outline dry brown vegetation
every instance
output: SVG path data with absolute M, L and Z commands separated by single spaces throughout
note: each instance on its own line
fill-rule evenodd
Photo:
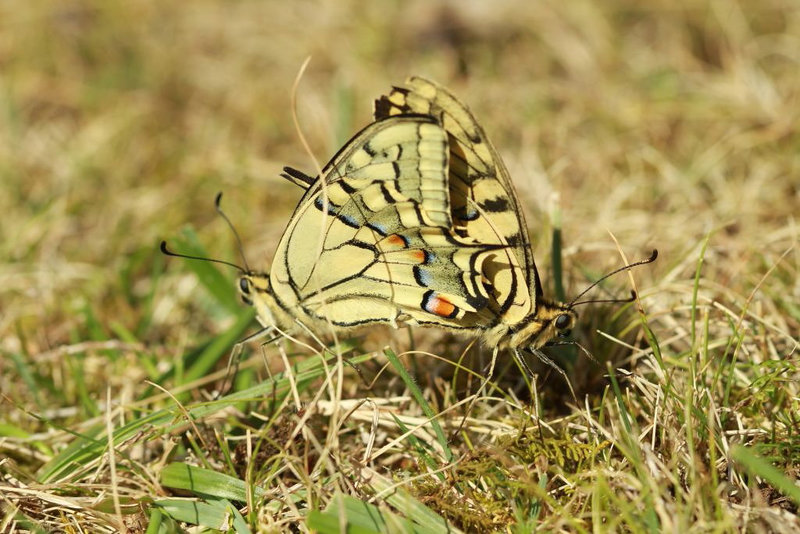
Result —
M 763 1 L 453 2 L 63 1 L 0 3 L 0 531 L 173 531 L 198 525 L 225 530 L 338 532 L 347 525 L 372 531 L 577 531 L 758 532 L 799 530 L 800 402 L 798 343 L 800 336 L 800 133 L 800 4 L 791 0 Z M 566 367 L 580 399 L 576 406 L 559 376 L 543 369 L 530 388 L 509 358 L 503 358 L 489 388 L 479 391 L 488 353 L 434 330 L 390 331 L 375 327 L 344 343 L 325 361 L 315 341 L 247 344 L 233 393 L 216 400 L 232 345 L 257 329 L 251 313 L 236 303 L 233 270 L 165 258 L 157 250 L 162 238 L 175 249 L 240 262 L 234 239 L 212 207 L 217 191 L 243 239 L 251 264 L 269 259 L 300 192 L 277 176 L 285 164 L 312 171 L 314 164 L 299 143 L 291 112 L 291 84 L 306 56 L 313 57 L 296 93 L 299 123 L 320 163 L 370 119 L 370 101 L 412 73 L 439 80 L 469 104 L 504 157 L 526 209 L 539 269 L 552 295 L 551 235 L 560 218 L 567 296 L 623 262 L 609 231 L 631 260 L 659 248 L 660 261 L 633 273 L 643 306 L 585 306 L 576 337 L 598 361 L 567 350 L 550 352 Z M 632 284 L 623 274 L 604 286 L 599 295 L 626 295 Z

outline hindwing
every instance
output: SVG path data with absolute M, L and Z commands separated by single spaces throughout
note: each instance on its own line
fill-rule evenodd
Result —
M 448 136 L 449 158 L 450 162 L 447 183 L 453 227 L 458 234 L 481 242 L 500 246 L 484 264 L 484 273 L 493 298 L 490 304 L 499 321 L 509 324 L 517 324 L 536 309 L 537 302 L 541 297 L 541 287 L 533 258 L 524 217 L 508 172 L 500 157 L 467 107 L 442 86 L 420 77 L 411 77 L 404 87 L 396 87 L 389 93 L 375 101 L 375 119 L 380 120 L 391 116 L 411 113 L 424 114 L 439 118 Z

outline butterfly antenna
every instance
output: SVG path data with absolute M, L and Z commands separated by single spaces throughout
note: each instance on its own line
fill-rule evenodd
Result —
M 239 235 L 231 221 L 221 208 L 221 204 L 222 192 L 220 192 L 216 195 L 215 202 L 215 208 L 219 215 L 224 219 L 231 230 L 235 238 L 239 252 L 244 264 L 246 272 L 250 272 L 249 266 L 243 251 L 243 246 Z
M 578 303 L 577 301 L 589 291 L 610 277 L 615 275 L 621 272 L 629 270 L 635 267 L 651 263 L 657 259 L 658 255 L 657 249 L 654 249 L 650 257 L 624 266 L 613 271 L 605 275 L 593 283 L 583 291 L 569 303 L 568 307 L 572 307 L 578 304 L 584 304 L 590 302 L 628 302 L 636 299 L 636 295 L 633 291 L 631 299 L 618 300 L 614 299 L 610 300 L 602 300 L 586 301 Z
M 237 265 L 227 261 L 204 257 L 183 254 L 170 251 L 167 247 L 166 241 L 162 241 L 160 245 L 160 249 L 162 253 L 168 256 L 178 257 L 180 258 L 198 260 L 210 262 L 217 263 L 229 266 L 234 268 L 241 272 L 245 272 L 241 267 Z
M 570 303 L 570 307 L 574 307 L 579 305 L 599 303 L 627 303 L 634 302 L 637 297 L 637 292 L 631 289 L 631 295 L 629 298 L 621 299 L 622 298 L 606 299 L 588 300 L 577 302 Z

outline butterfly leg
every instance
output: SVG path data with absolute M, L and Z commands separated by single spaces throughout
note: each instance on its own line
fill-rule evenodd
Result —
M 574 346 L 578 347 L 585 356 L 589 359 L 596 364 L 600 363 L 594 356 L 591 352 L 578 342 L 573 340 L 567 341 L 552 341 L 547 343 L 546 346 Z
M 526 349 L 539 358 L 539 360 L 550 367 L 562 376 L 569 388 L 571 394 L 577 405 L 578 404 L 578 400 L 570 380 L 565 371 L 543 352 L 537 349 L 530 349 Z M 530 368 L 524 360 L 521 353 L 516 348 L 514 351 L 515 358 L 527 373 L 532 376 Z
M 534 375 L 533 371 L 528 365 L 524 358 L 518 349 L 514 348 L 512 352 L 515 360 L 524 372 L 527 374 L 529 378 L 533 379 Z
M 215 394 L 214 399 L 217 400 L 221 398 L 229 392 L 233 385 L 233 381 L 238 371 L 244 346 L 246 344 L 250 342 L 267 336 L 275 329 L 270 326 L 262 329 L 236 343 L 233 347 L 227 363 L 225 377 L 222 386 L 219 391 Z

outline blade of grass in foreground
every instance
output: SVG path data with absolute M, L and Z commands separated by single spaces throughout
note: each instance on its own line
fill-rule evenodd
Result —
M 447 462 L 452 462 L 454 456 L 441 425 L 439 423 L 435 413 L 424 397 L 421 391 L 415 381 L 409 374 L 396 355 L 392 350 L 387 348 L 384 353 L 389 361 L 399 374 L 425 415 L 429 420 L 436 436 L 437 440 L 442 448 Z
M 374 505 L 340 493 L 334 496 L 325 511 L 313 510 L 309 512 L 306 525 L 321 534 L 340 534 L 343 524 L 347 532 L 381 533 L 386 532 L 428 532 L 412 522 L 386 510 L 382 510 Z
M 154 502 L 155 506 L 172 519 L 207 528 L 229 532 L 231 528 L 237 533 L 250 533 L 251 531 L 246 521 L 236 507 L 226 499 L 210 499 L 205 501 L 171 498 L 173 499 L 161 499 Z
M 232 290 L 232 284 L 230 278 L 221 273 L 219 269 L 210 261 L 186 260 L 186 267 L 196 274 L 201 284 L 227 312 L 236 313 L 240 308 L 236 292 Z M 187 228 L 182 233 L 181 237 L 176 239 L 175 251 L 184 254 L 208 258 L 208 254 L 201 244 L 193 230 Z
M 731 450 L 731 455 L 734 460 L 752 474 L 762 478 L 787 497 L 793 501 L 795 505 L 800 506 L 800 489 L 795 482 L 787 477 L 780 471 L 762 458 L 753 454 L 748 448 L 741 446 L 734 446 Z
M 617 404 L 622 424 L 621 434 L 625 441 L 616 443 L 620 450 L 628 459 L 639 476 L 641 484 L 641 497 L 643 509 L 641 519 L 648 532 L 659 532 L 658 516 L 653 503 L 653 496 L 649 483 L 650 479 L 649 472 L 644 464 L 644 460 L 636 437 L 638 432 L 634 431 L 634 421 L 627 407 L 613 368 L 607 362 L 607 370 Z
M 43 483 L 59 477 L 64 477 L 89 465 L 104 453 L 108 442 L 101 423 L 93 431 L 85 433 L 43 466 L 39 473 L 38 480 Z M 283 371 L 270 379 L 248 389 L 231 394 L 217 401 L 200 404 L 188 408 L 188 413 L 192 420 L 198 420 L 243 401 L 273 396 L 278 402 L 289 392 L 290 381 Z M 145 415 L 115 430 L 113 440 L 115 444 L 121 444 L 141 433 L 152 434 L 167 433 L 178 430 L 188 424 L 184 416 L 184 412 L 178 407 L 170 407 Z M 293 371 L 298 390 L 309 387 L 312 381 L 324 375 L 327 364 L 334 362 L 337 357 L 330 353 L 326 353 L 325 363 L 321 357 L 308 358 L 294 366 Z M 373 353 L 354 357 L 349 360 L 354 366 L 373 358 Z
M 401 486 L 371 469 L 365 468 L 361 472 L 370 482 L 373 490 L 394 508 L 401 511 L 416 524 L 424 527 L 423 532 L 449 534 L 457 534 L 461 532 L 434 511 L 418 500 Z
M 426 534 L 431 533 L 451 534 L 459 532 L 437 515 L 424 517 L 416 516 L 417 520 L 408 519 L 374 505 L 343 494 L 336 494 L 324 511 L 312 510 L 308 516 L 306 525 L 322 534 L 339 534 L 344 524 L 347 533 L 381 533 L 398 532 Z M 411 507 L 424 506 L 413 498 L 413 502 L 409 503 Z
M 247 490 L 246 483 L 242 480 L 223 473 L 183 463 L 176 462 L 168 465 L 161 471 L 161 484 L 171 488 L 186 490 L 212 497 L 242 502 L 247 502 Z M 265 493 L 262 487 L 255 486 L 255 496 L 262 497 Z
M 567 302 L 563 281 L 563 249 L 562 226 L 562 214 L 561 209 L 560 200 L 557 196 L 554 200 L 550 216 L 553 227 L 552 232 L 551 257 L 552 271 L 552 278 L 554 286 L 554 294 L 557 301 L 562 302 Z M 571 368 L 575 366 L 578 358 L 578 353 L 577 348 L 573 345 L 567 345 L 562 347 L 557 356 L 557 361 L 562 365 Z
M 551 219 L 553 226 L 552 234 L 551 257 L 555 298 L 560 302 L 566 302 L 566 297 L 563 282 L 562 245 L 561 212 L 560 205 L 556 202 L 551 212 Z
M 412 434 L 409 428 L 404 424 L 402 420 L 393 414 L 390 414 L 400 430 L 404 434 L 408 434 L 407 439 L 417 452 L 424 464 L 428 466 L 431 470 L 435 470 L 439 467 L 438 463 L 429 452 L 432 448 Z M 440 480 L 444 481 L 444 476 L 440 473 L 436 473 Z
M 174 463 L 167 466 L 161 473 L 161 483 L 167 487 L 186 490 L 197 494 L 200 498 L 187 499 L 167 498 L 154 500 L 154 504 L 163 509 L 167 515 L 177 520 L 208 527 L 219 529 L 225 520 L 230 520 L 231 513 L 238 515 L 243 525 L 247 524 L 230 501 L 248 502 L 248 494 L 251 488 L 241 479 L 211 470 L 182 463 Z M 305 502 L 307 496 L 304 490 L 290 493 L 287 498 L 293 503 Z M 285 504 L 278 499 L 263 503 L 268 511 L 275 513 Z M 268 493 L 261 487 L 255 485 L 252 489 L 253 496 L 260 499 L 265 497 Z

